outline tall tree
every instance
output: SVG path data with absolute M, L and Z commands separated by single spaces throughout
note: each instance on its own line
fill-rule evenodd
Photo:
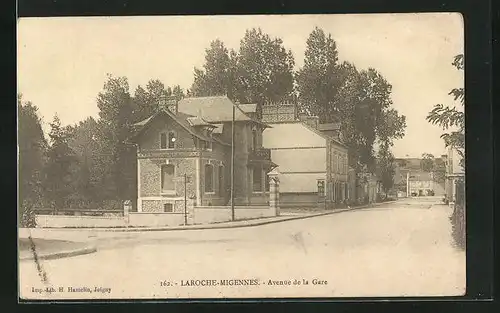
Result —
M 420 163 L 421 170 L 427 172 L 433 172 L 434 168 L 434 156 L 431 154 L 427 153 L 423 153 L 422 156 Z
M 296 73 L 296 80 L 301 108 L 304 112 L 320 117 L 320 121 L 325 122 L 330 122 L 335 121 L 339 118 L 338 113 L 339 111 L 337 97 L 343 78 L 342 70 L 338 63 L 338 53 L 336 44 L 330 34 L 326 35 L 323 30 L 316 27 L 311 33 L 307 40 L 307 46 L 305 54 L 304 66 Z
M 99 185 L 100 173 L 104 170 L 98 168 L 98 158 L 99 144 L 97 141 L 98 123 L 94 118 L 90 117 L 81 122 L 72 129 L 72 135 L 69 141 L 69 146 L 75 153 L 79 161 L 79 166 L 77 176 L 75 179 L 78 183 L 77 189 L 82 201 L 91 202 L 99 199 L 99 190 L 103 187 Z
M 136 199 L 136 188 L 134 188 L 136 180 L 136 158 L 135 156 L 136 148 L 126 143 L 126 139 L 131 135 L 131 125 L 134 121 L 134 104 L 131 99 L 129 92 L 129 86 L 126 77 L 115 77 L 108 74 L 108 78 L 104 85 L 103 91 L 98 94 L 97 101 L 97 105 L 100 110 L 99 114 L 100 118 L 98 124 L 99 131 L 97 132 L 100 142 L 99 155 L 104 166 L 105 171 L 102 176 L 101 181 L 102 186 L 107 188 L 103 190 L 106 198 L 111 199 L 132 200 Z
M 268 35 L 263 33 L 261 29 L 248 29 L 240 43 L 239 53 L 233 50 L 228 50 L 222 42 L 218 39 L 211 42 L 210 46 L 206 51 L 204 69 L 195 68 L 195 78 L 190 93 L 197 96 L 229 95 L 233 100 L 243 103 L 260 103 L 277 101 L 289 97 L 293 91 L 293 71 L 294 61 L 291 51 L 286 51 L 280 38 L 272 38 Z
M 137 86 L 133 99 L 133 106 L 134 110 L 132 120 L 135 122 L 142 120 L 150 116 L 155 112 L 157 108 L 157 104 L 161 96 L 165 95 L 169 92 L 171 93 L 172 91 L 166 88 L 164 84 L 158 79 L 151 79 L 147 84 L 145 89 L 140 85 Z
M 267 34 L 263 33 L 260 28 L 256 29 L 246 30 L 245 37 L 241 40 L 239 52 L 237 60 L 237 70 L 236 74 L 237 84 L 239 86 L 237 98 L 241 103 L 253 103 L 278 102 L 291 96 L 293 91 L 293 82 L 294 84 L 293 69 L 295 62 L 291 50 L 286 51 L 281 38 L 272 38 Z
M 436 104 L 426 118 L 431 124 L 440 126 L 444 130 L 452 129 L 451 131 L 441 135 L 445 142 L 446 147 L 450 146 L 456 149 L 460 156 L 460 165 L 464 168 L 465 138 L 465 116 L 463 110 L 459 110 L 456 106 L 445 106 L 442 104 Z M 449 93 L 454 99 L 456 101 L 458 100 L 463 108 L 465 105 L 465 91 L 463 87 L 452 89 Z M 462 72 L 464 69 L 464 55 L 459 53 L 454 59 L 452 65 Z
M 18 95 L 18 131 L 19 165 L 19 176 L 18 180 L 19 186 L 19 213 L 21 217 L 34 206 L 40 204 L 42 193 L 42 174 L 44 163 L 44 155 L 47 148 L 47 144 L 42 129 L 42 122 L 39 116 L 37 107 L 30 102 L 24 102 L 21 95 Z M 21 219 L 23 226 L 34 226 L 26 223 Z
M 379 172 L 379 179 L 381 180 L 382 184 L 383 191 L 385 192 L 386 196 L 389 191 L 394 185 L 394 177 L 395 171 L 394 156 L 390 150 L 390 146 L 388 142 L 383 142 L 379 148 L 377 160 Z
M 465 116 L 463 111 L 458 109 L 454 106 L 445 106 L 441 104 L 437 104 L 426 118 L 431 124 L 438 125 L 445 130 L 451 129 L 451 131 L 441 135 L 445 142 L 445 146 L 454 148 L 460 156 L 459 162 L 462 168 L 466 167 L 464 163 L 465 145 Z M 456 199 L 453 213 L 451 217 L 452 225 L 452 235 L 456 244 L 461 248 L 465 249 L 466 242 L 465 227 L 465 212 L 466 208 L 465 201 L 465 182 L 463 178 L 456 181 Z M 465 103 L 465 91 L 463 87 L 452 89 L 449 93 L 455 100 L 460 102 L 463 110 Z M 452 65 L 460 71 L 464 71 L 464 54 L 455 55 Z
M 44 191 L 44 195 L 49 202 L 54 206 L 55 210 L 65 209 L 70 204 L 70 200 L 76 195 L 76 184 L 75 180 L 78 162 L 77 158 L 74 152 L 68 144 L 70 133 L 68 128 L 62 127 L 59 117 L 55 115 L 53 120 L 50 124 L 51 129 L 49 134 L 50 140 L 50 146 L 47 152 L 47 161 L 44 170 L 44 179 L 43 183 Z
M 433 173 L 434 181 L 442 185 L 444 185 L 446 178 L 446 168 L 445 161 L 441 158 L 434 158 Z
M 173 88 L 165 86 L 160 80 L 156 79 L 151 79 L 147 84 L 145 88 L 140 85 L 136 88 L 134 95 L 132 99 L 133 107 L 133 116 L 132 120 L 136 122 L 144 119 L 150 116 L 155 113 L 158 108 L 158 103 L 161 97 L 166 96 L 175 96 L 180 99 L 185 97 L 184 91 L 179 85 L 175 85 Z
M 210 47 L 205 50 L 205 63 L 202 69 L 194 68 L 194 82 L 190 91 L 196 96 L 211 96 L 224 95 L 228 93 L 230 86 L 235 84 L 235 82 L 231 81 L 230 72 L 232 69 L 234 72 L 234 66 L 237 57 L 235 51 L 229 51 L 221 40 L 217 39 L 210 43 Z

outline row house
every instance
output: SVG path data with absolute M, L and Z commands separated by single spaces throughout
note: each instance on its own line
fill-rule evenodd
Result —
M 461 154 L 458 149 L 452 147 L 448 147 L 447 155 L 444 155 L 443 158 L 445 158 L 446 178 L 445 182 L 446 200 L 449 202 L 453 203 L 456 201 L 457 187 L 457 181 L 465 179 L 465 173 L 464 169 L 460 164 Z
M 264 129 L 263 138 L 263 147 L 270 149 L 272 161 L 279 165 L 280 193 L 280 207 L 333 207 L 342 205 L 351 195 L 348 186 L 348 154 L 347 146 L 343 143 L 338 124 L 320 124 L 317 117 L 299 115 L 295 104 L 278 103 L 262 105 L 262 121 L 272 127 Z

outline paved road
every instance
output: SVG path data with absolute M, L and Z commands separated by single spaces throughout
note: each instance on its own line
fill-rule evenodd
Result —
M 20 262 L 20 284 L 22 297 L 31 298 L 147 298 L 260 297 L 327 297 L 459 295 L 464 293 L 465 279 L 465 254 L 452 248 L 449 221 L 450 207 L 435 204 L 437 197 L 404 200 L 374 208 L 246 228 L 160 232 L 136 232 L 123 234 L 118 238 L 94 238 L 99 250 L 95 254 L 41 262 L 40 270 L 33 261 Z M 220 286 L 220 279 L 254 279 L 259 281 L 259 286 Z M 218 280 L 219 286 L 181 286 L 194 279 Z M 34 290 L 45 286 L 64 287 L 64 293 L 38 293 Z M 67 287 L 88 287 L 95 292 L 67 292 Z M 46 274 L 48 282 L 43 284 L 38 272 Z M 111 288 L 111 292 L 95 291 L 95 287 Z M 301 285 L 294 285 L 293 280 L 301 281 Z M 323 283 L 313 285 L 313 279 Z M 160 286 L 163 281 L 172 286 Z

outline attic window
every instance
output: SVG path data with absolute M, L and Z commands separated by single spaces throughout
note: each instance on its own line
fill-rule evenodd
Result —
M 171 132 L 165 133 L 161 133 L 160 136 L 160 149 L 174 149 L 176 140 L 175 134 L 172 130 Z

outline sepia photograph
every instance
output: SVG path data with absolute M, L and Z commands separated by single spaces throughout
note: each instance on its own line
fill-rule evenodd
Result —
M 466 292 L 465 198 L 464 23 L 460 13 L 393 13 L 387 14 L 249 15 L 51 17 L 18 18 L 17 28 L 18 258 L 18 290 L 20 300 L 62 300 L 314 298 L 463 296 Z

